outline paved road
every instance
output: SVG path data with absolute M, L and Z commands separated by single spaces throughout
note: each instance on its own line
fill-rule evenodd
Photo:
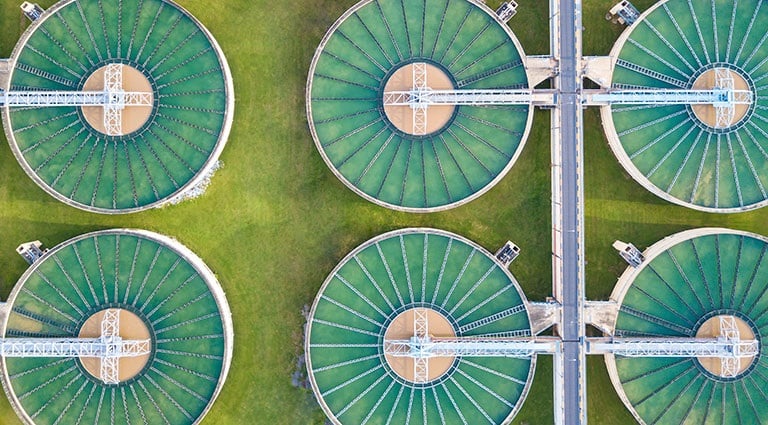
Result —
M 584 368 L 581 344 L 582 282 L 580 274 L 580 219 L 581 209 L 579 185 L 579 166 L 581 150 L 581 140 L 579 132 L 581 108 L 579 102 L 580 85 L 577 68 L 579 50 L 576 45 L 581 39 L 576 37 L 577 21 L 581 1 L 560 1 L 559 19 L 560 33 L 560 88 L 559 102 L 561 118 L 562 202 L 563 273 L 562 280 L 562 295 L 563 315 L 560 330 L 563 343 L 564 403 L 565 425 L 582 424 L 583 390 L 581 386 Z

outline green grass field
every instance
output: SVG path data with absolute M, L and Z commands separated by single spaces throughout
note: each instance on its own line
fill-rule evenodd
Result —
M 324 420 L 309 391 L 292 388 L 290 378 L 301 350 L 302 306 L 310 304 L 327 274 L 347 252 L 374 235 L 405 226 L 429 226 L 456 232 L 492 250 L 510 238 L 524 250 L 511 268 L 529 299 L 541 300 L 550 293 L 549 113 L 536 111 L 533 131 L 516 166 L 494 189 L 468 205 L 447 212 L 425 215 L 399 213 L 377 207 L 354 194 L 333 176 L 316 150 L 307 128 L 304 106 L 304 89 L 310 60 L 324 31 L 355 1 L 327 0 L 278 2 L 263 0 L 185 0 L 181 2 L 213 32 L 228 58 L 235 81 L 236 113 L 232 134 L 221 158 L 224 164 L 204 197 L 177 206 L 125 216 L 100 216 L 68 207 L 44 193 L 24 173 L 6 144 L 0 146 L 0 294 L 4 298 L 27 265 L 13 250 L 19 243 L 39 238 L 50 246 L 87 231 L 116 227 L 144 228 L 173 236 L 197 253 L 217 274 L 231 304 L 235 328 L 235 355 L 227 383 L 204 424 L 321 424 Z M 632 181 L 614 159 L 603 136 L 597 110 L 587 110 L 585 136 L 586 180 L 587 294 L 592 299 L 606 299 L 624 266 L 609 244 L 615 239 L 629 240 L 643 248 L 673 232 L 697 226 L 724 226 L 766 233 L 760 226 L 768 220 L 768 208 L 748 214 L 720 216 L 695 212 L 663 202 Z M 610 385 L 601 358 L 589 360 L 589 423 L 605 425 L 633 421 Z M 528 54 L 546 54 L 549 46 L 547 1 L 520 0 L 520 13 L 510 22 Z M 515 424 L 552 424 L 551 359 L 540 358 L 532 389 Z M 585 54 L 607 54 L 620 29 L 603 19 L 611 0 L 585 0 Z M 25 24 L 15 0 L 1 0 L 0 9 L 0 55 L 8 57 Z M 0 397 L 0 424 L 20 423 L 4 396 Z M 635 5 L 643 9 L 653 2 L 636 0 Z M 44 8 L 53 2 L 40 0 Z

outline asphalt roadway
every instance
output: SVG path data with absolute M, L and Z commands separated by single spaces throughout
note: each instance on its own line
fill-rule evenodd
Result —
M 564 394 L 563 404 L 565 425 L 581 424 L 584 405 L 582 398 L 584 390 L 581 386 L 584 367 L 581 352 L 581 322 L 582 298 L 580 268 L 580 221 L 581 207 L 579 185 L 579 166 L 581 146 L 579 131 L 581 108 L 579 99 L 580 93 L 580 84 L 577 66 L 579 62 L 577 44 L 581 41 L 575 36 L 581 21 L 577 15 L 577 1 L 560 1 L 559 20 L 560 59 L 559 104 L 561 140 L 562 179 L 561 183 L 562 203 L 562 259 L 563 263 L 562 296 L 562 321 L 560 325 L 563 352 Z

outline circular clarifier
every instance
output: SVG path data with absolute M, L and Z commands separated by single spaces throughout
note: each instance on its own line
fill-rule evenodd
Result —
M 462 205 L 490 190 L 512 167 L 521 153 L 532 123 L 533 109 L 530 103 L 513 105 L 436 105 L 434 100 L 418 102 L 408 98 L 392 103 L 389 94 L 427 88 L 434 90 L 529 90 L 525 55 L 517 39 L 508 26 L 484 3 L 472 0 L 363 0 L 348 10 L 329 30 L 321 42 L 310 66 L 306 92 L 307 116 L 311 133 L 322 158 L 337 177 L 349 188 L 369 201 L 388 208 L 411 212 L 434 212 Z M 414 67 L 426 69 L 414 75 Z
M 759 407 L 765 399 L 767 357 L 763 353 L 762 336 L 768 333 L 768 244 L 768 238 L 752 233 L 720 228 L 705 228 L 685 231 L 668 237 L 646 249 L 644 253 L 645 260 L 638 267 L 628 267 L 619 280 L 610 298 L 618 304 L 618 314 L 611 330 L 615 338 L 668 338 L 673 342 L 680 338 L 688 340 L 702 338 L 710 341 L 728 341 L 739 344 L 736 357 L 700 357 L 680 356 L 636 357 L 607 354 L 605 358 L 610 377 L 621 399 L 640 424 L 768 424 L 768 411 Z
M 699 99 L 702 104 L 681 104 L 673 92 L 666 95 L 670 102 L 649 101 L 644 104 L 612 104 L 601 107 L 602 123 L 612 151 L 630 176 L 649 191 L 670 202 L 701 211 L 720 213 L 734 213 L 768 206 L 768 95 L 768 85 L 763 83 L 768 75 L 768 40 L 765 36 L 765 23 L 768 18 L 768 3 L 760 0 L 716 1 L 662 0 L 644 12 L 636 22 L 624 31 L 611 52 L 612 64 L 609 90 L 700 91 L 718 91 L 718 98 Z
M 197 19 L 171 0 L 62 0 L 52 6 L 23 33 L 9 60 L 10 68 L 4 91 L 29 91 L 68 96 L 71 101 L 55 107 L 45 100 L 28 105 L 8 106 L 2 110 L 4 129 L 13 153 L 26 173 L 42 188 L 57 199 L 72 206 L 93 212 L 112 214 L 135 212 L 178 202 L 209 179 L 225 146 L 231 126 L 234 108 L 233 84 L 226 58 L 213 37 Z M 111 96 L 106 105 L 84 106 L 73 93 L 92 92 L 103 93 L 108 92 L 138 93 L 129 103 Z
M 30 266 L 14 287 L 6 303 L 7 313 L 2 322 L 2 336 L 7 341 L 33 342 L 37 339 L 67 340 L 84 338 L 115 342 L 111 337 L 116 335 L 124 341 L 140 341 L 142 355 L 136 357 L 116 356 L 117 380 L 113 370 L 106 368 L 110 379 L 103 379 L 100 359 L 93 357 L 0 357 L 3 385 L 14 408 L 25 423 L 42 425 L 87 423 L 125 425 L 155 423 L 198 424 L 212 406 L 224 383 L 232 356 L 232 332 L 231 315 L 222 289 L 210 269 L 194 254 L 176 240 L 147 231 L 126 229 L 111 229 L 79 236 L 52 248 Z M 104 321 L 106 312 L 119 314 Z
M 483 422 L 491 425 L 509 423 L 519 410 L 529 390 L 537 358 L 445 356 L 449 351 L 418 354 L 421 344 L 445 338 L 531 336 L 530 320 L 524 296 L 513 276 L 487 251 L 464 238 L 441 230 L 420 228 L 399 230 L 375 237 L 354 250 L 332 271 L 319 291 L 309 314 L 305 340 L 310 383 L 321 406 L 331 422 L 337 425 L 358 425 L 364 423 L 454 424 Z

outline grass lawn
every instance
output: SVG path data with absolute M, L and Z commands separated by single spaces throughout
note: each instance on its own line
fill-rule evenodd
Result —
M 235 328 L 235 356 L 226 385 L 204 424 L 321 424 L 325 420 L 308 391 L 292 388 L 290 378 L 301 350 L 302 306 L 309 304 L 328 273 L 346 253 L 370 237 L 394 229 L 410 226 L 436 227 L 461 234 L 492 250 L 510 239 L 522 247 L 522 255 L 511 267 L 529 299 L 542 301 L 551 291 L 549 112 L 536 111 L 533 131 L 517 164 L 498 186 L 470 204 L 450 211 L 426 215 L 399 213 L 375 206 L 349 191 L 325 166 L 310 137 L 305 118 L 304 91 L 309 63 L 322 34 L 355 0 L 272 1 L 264 0 L 179 0 L 210 29 L 224 49 L 233 72 L 236 92 L 236 116 L 230 140 L 221 158 L 224 164 L 203 198 L 163 209 L 123 216 L 103 216 L 82 212 L 55 201 L 32 182 L 17 164 L 7 144 L 0 145 L 0 294 L 4 299 L 27 265 L 14 251 L 20 242 L 38 239 L 51 246 L 84 232 L 114 227 L 139 227 L 176 237 L 205 260 L 221 281 L 231 305 Z M 629 240 L 643 248 L 673 232 L 697 226 L 720 225 L 755 231 L 768 220 L 768 209 L 748 214 L 722 216 L 697 213 L 664 202 L 641 188 L 621 169 L 607 147 L 596 110 L 586 111 L 587 293 L 593 299 L 607 298 L 623 265 L 609 245 L 615 239 Z M 597 357 L 588 362 L 590 423 L 612 424 L 631 419 L 611 388 L 602 361 Z M 510 22 L 528 54 L 546 54 L 549 46 L 547 1 L 519 0 L 521 12 Z M 532 389 L 515 424 L 552 424 L 552 359 L 540 358 Z M 602 19 L 610 0 L 585 0 L 585 54 L 606 54 L 620 29 Z M 0 56 L 8 57 L 24 25 L 16 0 L 1 0 L 0 5 Z M 0 397 L 0 424 L 20 423 L 4 396 Z M 37 0 L 45 8 L 53 1 Z M 638 7 L 652 3 L 638 0 Z M 500 1 L 487 2 L 494 8 Z

